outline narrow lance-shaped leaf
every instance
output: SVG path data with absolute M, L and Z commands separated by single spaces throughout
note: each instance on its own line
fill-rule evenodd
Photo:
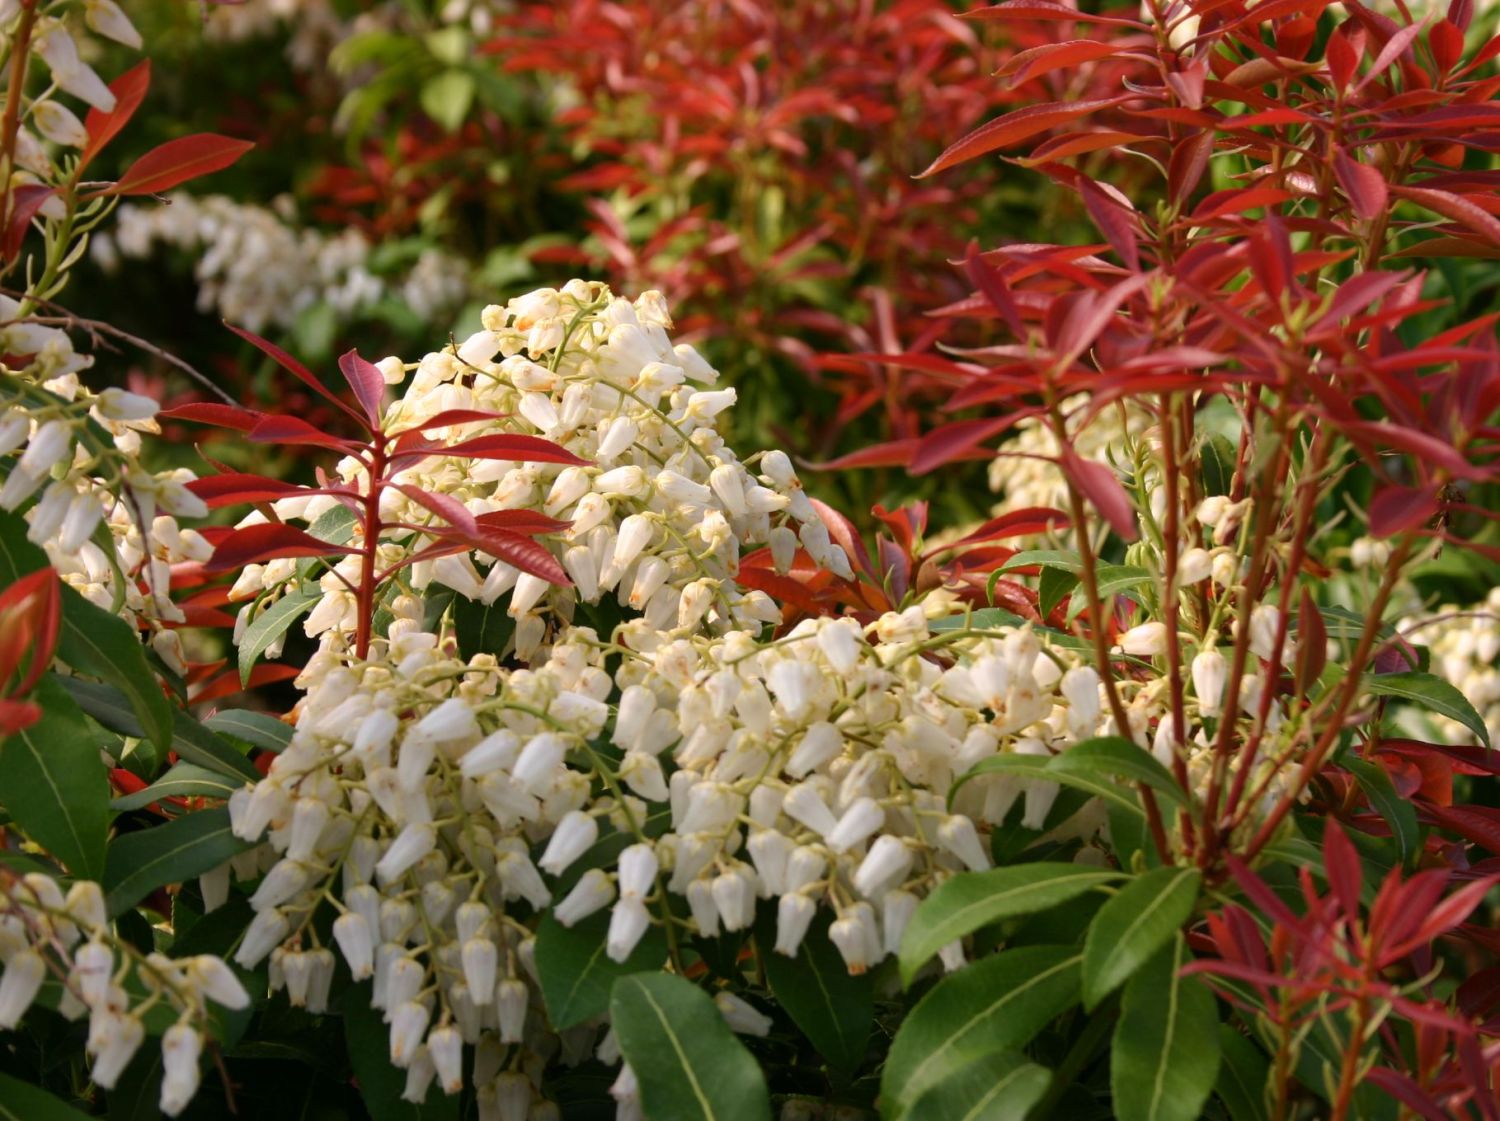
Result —
M 1111 1052 L 1112 1108 L 1119 1121 L 1197 1121 L 1217 1079 L 1220 1058 L 1217 1011 L 1213 995 L 1197 976 L 1182 977 L 1180 970 L 1190 959 L 1183 936 L 1179 933 L 1127 983 Z
M 80 171 L 128 124 L 141 104 L 150 85 L 151 63 L 149 59 L 144 59 L 108 85 L 115 98 L 115 107 L 107 113 L 91 107 L 83 123 L 89 139 L 83 150 L 80 162 Z
M 1431 673 L 1412 672 L 1367 675 L 1363 685 L 1370 694 L 1411 702 L 1456 721 L 1473 733 L 1486 747 L 1491 746 L 1487 726 L 1468 698 L 1449 682 Z
M 761 960 L 772 994 L 827 1062 L 844 1079 L 852 1078 L 864 1058 L 874 1020 L 874 976 L 870 971 L 858 976 L 851 975 L 827 934 L 831 919 L 824 914 L 805 937 L 794 958 L 774 951 L 775 921 L 768 908 L 757 925 L 756 936 Z
M 206 133 L 183 137 L 166 142 L 136 160 L 114 185 L 91 193 L 86 198 L 117 195 L 124 196 L 164 192 L 190 180 L 230 166 L 253 147 L 255 143 L 214 134 Z
M 227 809 L 221 807 L 185 814 L 162 825 L 119 836 L 109 847 L 103 878 L 109 914 L 117 915 L 135 904 L 159 887 L 183 882 L 213 869 L 251 846 L 233 835 Z
M 1052 1072 L 1013 1051 L 998 1051 L 979 1057 L 955 1070 L 925 1091 L 916 1101 L 908 1116 L 915 1118 L 952 1118 L 964 1121 L 1025 1121 L 1031 1110 L 1046 1094 L 1053 1080 Z
M 1120 104 L 1124 97 L 1032 106 L 1010 112 L 974 130 L 946 149 L 918 178 L 923 178 L 994 150 L 1016 144 L 1031 137 L 1094 112 Z M 1072 18 L 1080 18 L 1075 11 Z
M 1161 867 L 1135 878 L 1102 906 L 1095 916 L 1085 938 L 1083 969 L 1083 991 L 1085 1007 L 1092 1008 L 1128 979 L 1175 936 L 1193 912 L 1201 885 L 1201 874 L 1194 868 Z
M 997 868 L 984 872 L 961 873 L 945 881 L 923 901 L 909 923 L 900 948 L 900 963 L 903 981 L 908 985 L 918 971 L 942 947 L 995 921 L 1048 909 L 1121 878 L 1123 873 L 1070 864 L 1034 863 Z
M 297 528 L 283 523 L 263 523 L 235 530 L 220 541 L 211 559 L 203 565 L 206 572 L 217 573 L 240 569 L 249 564 L 274 559 L 297 557 L 316 557 L 357 552 L 351 548 L 320 540 Z
M 360 403 L 371 426 L 378 426 L 380 418 L 380 408 L 385 389 L 384 377 L 376 366 L 360 356 L 354 348 L 339 357 L 338 363 L 340 370 L 355 396 Z
M 769 1121 L 771 1114 L 769 1093 L 758 1063 L 735 1037 L 710 998 L 688 980 L 666 973 L 636 973 L 616 980 L 610 997 L 610 1019 L 623 1055 L 637 1077 L 643 1115 L 687 1121 Z

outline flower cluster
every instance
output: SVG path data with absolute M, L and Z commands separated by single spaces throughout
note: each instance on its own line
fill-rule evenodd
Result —
M 419 1100 L 433 1076 L 451 1093 L 463 1084 L 462 1044 L 480 1044 L 474 1077 L 484 1095 L 505 1092 L 487 1056 L 510 1044 L 545 1051 L 533 959 L 535 919 L 544 912 L 568 927 L 608 910 L 605 953 L 623 962 L 652 926 L 709 936 L 748 928 L 762 899 L 775 904 L 777 952 L 795 956 L 821 908 L 832 920 L 827 933 L 851 971 L 861 972 L 895 951 L 916 904 L 938 882 L 957 871 L 990 866 L 981 827 L 1001 821 L 1019 798 L 1029 827 L 1044 824 L 1057 787 L 1000 775 L 980 777 L 946 800 L 957 776 L 1000 752 L 1048 755 L 1104 729 L 1098 675 L 1047 650 L 1030 630 L 932 632 L 920 607 L 881 618 L 866 632 L 851 620 L 810 620 L 768 645 L 743 632 L 675 638 L 642 619 L 622 624 L 610 642 L 586 628 L 566 629 L 532 667 L 507 671 L 485 654 L 466 662 L 452 656 L 449 637 L 420 630 L 417 611 L 399 620 L 365 663 L 325 651 L 305 671 L 295 736 L 263 780 L 230 799 L 233 828 L 246 841 L 267 838 L 277 857 L 251 898 L 257 913 L 236 957 L 247 968 L 270 956 L 272 982 L 300 1006 L 321 1007 L 335 962 L 310 920 L 324 902 L 337 909 L 333 938 L 354 978 L 374 977 L 374 998 L 390 1025 L 390 1056 L 410 1072 L 409 1094 Z M 1084 813 L 1071 828 L 1091 836 L 1101 819 Z M 957 944 L 944 953 L 950 968 L 964 961 Z
M 690 345 L 671 343 L 666 305 L 654 291 L 631 302 L 579 280 L 561 290 L 541 290 L 484 311 L 485 330 L 418 361 L 402 396 L 385 410 L 386 435 L 411 432 L 443 414 L 492 416 L 427 430 L 435 436 L 472 438 L 503 433 L 544 437 L 587 465 L 466 459 L 437 452 L 402 469 L 383 494 L 381 515 L 391 524 L 420 524 L 432 518 L 428 508 L 408 495 L 411 488 L 460 503 L 472 516 L 526 509 L 571 523 L 554 550 L 571 587 L 480 553 L 451 553 L 413 563 L 410 584 L 418 592 L 435 583 L 487 604 L 508 595 L 508 612 L 516 620 L 515 653 L 531 659 L 557 624 L 572 621 L 576 607 L 612 597 L 658 631 L 743 630 L 753 633 L 780 616 L 766 594 L 734 583 L 743 545 L 768 543 L 784 572 L 800 547 L 816 562 L 848 576 L 849 564 L 803 491 L 785 453 L 772 451 L 743 464 L 717 433 L 716 420 L 736 399 L 733 388 L 713 388 L 717 375 Z M 351 556 L 321 577 L 322 598 L 308 616 L 305 629 L 335 649 L 356 626 L 356 599 L 350 591 L 361 558 Z M 233 593 L 266 604 L 296 571 L 290 561 L 246 567 Z M 315 522 L 338 506 L 334 498 L 287 499 L 273 505 L 277 517 Z M 383 567 L 398 568 L 428 543 L 408 533 L 381 544 Z M 393 357 L 379 364 L 389 383 L 403 382 L 408 367 Z M 366 468 L 352 457 L 338 467 L 344 482 L 358 482 Z
M 0 870 L 0 1029 L 12 1029 L 41 994 L 49 973 L 62 982 L 57 1011 L 69 1019 L 88 1018 L 87 1052 L 91 1060 L 90 1076 L 98 1086 L 111 1090 L 149 1033 L 161 1035 L 161 1110 L 171 1117 L 180 1113 L 198 1090 L 201 1058 L 209 1025 L 209 1001 L 231 1010 L 248 1008 L 251 999 L 236 974 L 219 958 L 209 954 L 175 959 L 157 952 L 143 954 L 110 933 L 103 892 L 97 881 L 77 880 L 65 892 L 52 877 L 38 872 L 19 876 Z
M 159 245 L 193 254 L 199 306 L 254 331 L 290 327 L 310 305 L 327 305 L 341 322 L 350 322 L 392 296 L 425 320 L 449 317 L 469 294 L 469 265 L 434 248 L 423 251 L 404 276 L 377 275 L 371 266 L 372 245 L 354 228 L 330 234 L 298 226 L 288 198 L 269 208 L 240 203 L 221 195 L 197 196 L 178 191 L 167 206 L 130 204 L 119 207 L 115 229 L 94 239 L 91 252 L 105 267 L 116 268 L 123 259 L 147 259 Z

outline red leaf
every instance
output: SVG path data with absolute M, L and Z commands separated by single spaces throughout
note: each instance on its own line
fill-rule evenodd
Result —
M 231 405 L 206 402 L 188 404 L 160 411 L 157 418 L 203 423 L 249 433 L 267 414 Z
M 1365 421 L 1347 421 L 1342 424 L 1343 430 L 1357 441 L 1386 445 L 1407 453 L 1430 466 L 1437 466 L 1460 478 L 1475 477 L 1475 469 L 1450 443 L 1417 429 L 1406 428 L 1387 422 Z
M 136 160 L 115 184 L 84 196 L 90 198 L 161 193 L 193 179 L 230 166 L 254 146 L 253 142 L 206 133 L 187 136 L 166 142 Z
M 1069 40 L 1064 42 L 1049 44 L 1022 51 L 1008 59 L 993 75 L 1000 78 L 1012 77 L 1012 86 L 1017 86 L 1060 68 L 1074 67 L 1080 64 L 1113 56 L 1125 49 L 1115 44 L 1090 40 Z
M 545 462 L 572 465 L 587 465 L 589 461 L 584 460 L 551 441 L 527 435 L 506 434 L 476 437 L 450 446 L 429 447 L 408 452 L 404 451 L 391 458 L 393 462 L 399 459 L 418 459 L 430 456 L 458 457 L 525 462 Z
M 7 261 L 15 259 L 19 254 L 21 245 L 32 220 L 49 198 L 56 193 L 56 188 L 24 183 L 12 190 L 11 201 L 10 224 L 4 232 L 3 245 L 0 245 L 0 257 Z
M 56 645 L 61 617 L 60 583 L 56 570 L 48 566 L 20 578 L 0 593 L 0 676 L 0 688 L 18 670 L 23 660 L 29 656 L 29 666 L 26 676 L 11 692 L 17 696 L 31 689 L 50 666 Z
M 839 511 L 817 499 L 811 499 L 811 504 L 828 531 L 833 542 L 841 547 L 854 568 L 868 572 L 872 571 L 868 554 L 853 522 Z
M 1439 507 L 1436 491 L 1431 488 L 1414 488 L 1391 486 L 1378 491 L 1371 500 L 1369 508 L 1369 531 L 1374 537 L 1385 538 L 1426 525 L 1437 514 Z
M 1125 205 L 1090 180 L 1080 179 L 1078 188 L 1086 209 L 1097 228 L 1101 231 L 1129 269 L 1136 271 L 1140 268 L 1138 218 L 1134 210 Z
M 559 586 L 571 586 L 571 582 L 560 564 L 549 550 L 528 536 L 506 530 L 485 528 L 482 533 L 471 540 L 474 546 L 519 569 Z
M 1387 1067 L 1375 1067 L 1364 1074 L 1365 1079 L 1392 1098 L 1398 1100 L 1427 1121 L 1450 1121 L 1453 1114 L 1431 1098 L 1410 1076 Z
M 35 724 L 43 717 L 42 708 L 31 702 L 0 699 L 0 737 L 9 736 Z
M 1383 213 L 1387 204 L 1388 194 L 1385 182 L 1379 171 L 1352 158 L 1342 149 L 1334 151 L 1333 164 L 1336 177 L 1348 196 L 1356 214 L 1363 220 L 1369 221 Z
M 299 529 L 282 523 L 264 523 L 235 530 L 218 543 L 212 558 L 204 565 L 205 572 L 218 573 L 242 568 L 248 564 L 287 557 L 319 557 L 335 554 L 351 554 L 359 551 L 353 548 L 322 541 Z
M 1136 540 L 1138 536 L 1134 508 L 1121 482 L 1112 469 L 1101 463 L 1084 460 L 1069 448 L 1064 450 L 1060 459 L 1060 467 L 1072 484 L 1101 515 L 1119 537 L 1128 542 Z
M 1050 103 L 1012 111 L 974 130 L 946 149 L 918 178 L 923 178 L 996 149 L 1012 145 L 1063 124 L 1100 110 L 1121 104 L 1127 98 L 1117 97 L 1068 103 Z
M 225 326 L 241 338 L 249 342 L 308 387 L 364 426 L 365 419 L 330 390 L 300 362 L 276 345 L 261 337 L 226 321 Z
M 535 511 L 519 509 L 494 511 L 477 516 L 476 520 L 480 526 L 528 535 L 554 533 L 566 530 L 572 523 L 566 520 L 556 519 Z
M 1413 42 L 1426 26 L 1426 17 L 1422 21 L 1402 28 L 1390 37 L 1367 72 L 1355 87 L 1356 93 L 1396 62 L 1398 58 L 1409 50 Z
M 338 359 L 339 367 L 355 396 L 362 406 L 372 428 L 378 426 L 380 418 L 380 408 L 385 389 L 384 377 L 376 366 L 361 357 L 355 349 L 351 349 Z
M 1051 530 L 1064 530 L 1070 525 L 1070 517 L 1062 511 L 1043 507 L 1031 507 L 1009 512 L 988 521 L 962 538 L 946 547 L 950 549 L 1017 536 L 1027 536 L 1045 533 Z
M 449 525 L 469 536 L 478 536 L 481 531 L 480 526 L 471 512 L 459 501 L 447 495 L 430 493 L 412 484 L 398 483 L 394 487 L 407 497 L 445 520 Z
M 1075 21 L 1131 27 L 1144 31 L 1148 29 L 1147 25 L 1134 19 L 1111 15 L 1086 13 L 1051 0 L 1006 0 L 999 4 L 962 13 L 963 17 L 981 20 L 1071 22 Z
M 1461 224 L 1480 234 L 1493 244 L 1500 245 L 1500 221 L 1466 198 L 1448 192 L 1428 188 L 1393 186 L 1391 190 L 1398 195 Z
M 271 414 L 266 415 L 247 433 L 248 439 L 255 442 L 315 446 L 347 453 L 357 449 L 357 445 L 330 435 L 297 417 Z
M 87 165 L 130 120 L 138 109 L 149 87 L 151 74 L 151 60 L 145 59 L 108 85 L 116 100 L 115 108 L 107 113 L 91 108 L 84 123 L 89 138 L 80 159 L 80 170 Z
M 226 473 L 199 478 L 187 484 L 188 489 L 212 509 L 237 503 L 272 501 L 304 494 L 319 493 L 292 483 L 254 474 L 240 473 Z
M 1013 418 L 1006 416 L 997 418 L 983 418 L 960 421 L 941 426 L 922 437 L 912 457 L 909 469 L 912 475 L 921 475 L 953 461 L 970 457 L 978 445 L 1011 427 L 1015 423 Z
M 1353 918 L 1361 914 L 1360 901 L 1362 882 L 1362 872 L 1357 851 L 1337 822 L 1329 820 L 1323 835 L 1324 862 L 1330 888 L 1346 916 Z
M 482 410 L 462 409 L 445 410 L 422 422 L 408 431 L 426 432 L 433 429 L 483 421 L 503 419 L 510 414 Z

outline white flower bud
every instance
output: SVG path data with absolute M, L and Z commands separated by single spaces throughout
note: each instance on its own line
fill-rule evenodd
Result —
M 898 890 L 886 892 L 882 902 L 883 947 L 888 955 L 899 955 L 901 942 L 906 928 L 919 905 L 918 897 L 909 892 Z
M 588 813 L 574 810 L 565 815 L 557 825 L 538 864 L 541 869 L 555 876 L 560 874 L 590 848 L 598 838 L 598 825 L 596 819 Z
M 1118 647 L 1126 654 L 1142 657 L 1153 657 L 1164 653 L 1166 649 L 1167 637 L 1165 624 L 1158 621 L 1151 621 L 1132 628 L 1120 636 Z
M 1179 559 L 1177 571 L 1177 579 L 1179 586 L 1189 586 L 1208 578 L 1212 574 L 1213 558 L 1208 551 L 1200 547 L 1188 549 Z
M 358 981 L 371 976 L 374 970 L 374 952 L 372 929 L 364 916 L 351 910 L 342 915 L 334 922 L 332 930 L 335 939 L 354 979 Z
M 15 468 L 36 479 L 46 476 L 54 466 L 68 456 L 72 447 L 72 427 L 63 420 L 52 420 L 43 424 L 31 439 Z
M 139 33 L 124 12 L 114 0 L 85 0 L 85 22 L 95 32 L 135 50 L 142 49 L 143 41 Z
M 937 836 L 939 844 L 959 858 L 972 871 L 986 871 L 990 866 L 989 856 L 980 840 L 972 819 L 962 815 L 954 815 L 947 818 L 939 828 Z
M 627 960 L 644 935 L 650 924 L 649 914 L 643 902 L 638 897 L 623 897 L 617 901 L 612 910 L 606 942 L 606 954 L 612 961 L 621 962 Z
M 440 1083 L 446 1094 L 457 1094 L 463 1088 L 462 1062 L 463 1052 L 463 1040 L 458 1030 L 450 1026 L 434 1028 L 428 1035 L 426 1045 Z
M 880 897 L 883 892 L 901 882 L 910 870 L 915 857 L 904 841 L 894 835 L 882 835 L 875 840 L 851 880 L 855 889 L 868 898 L 875 899 Z
M 235 962 L 245 969 L 252 969 L 272 951 L 286 936 L 290 928 L 288 919 L 279 911 L 273 909 L 259 911 L 247 929 L 244 937 L 234 957 Z
M 649 894 L 654 887 L 659 867 L 659 862 L 653 847 L 644 843 L 637 843 L 629 846 L 622 851 L 618 859 L 618 877 L 619 891 L 622 899 L 641 898 Z
M 163 1034 L 161 1046 L 163 1071 L 159 1103 L 161 1111 L 169 1116 L 174 1116 L 181 1112 L 196 1093 L 200 1082 L 199 1059 L 202 1047 L 202 1038 L 189 1023 L 177 1022 Z
M 868 935 L 859 919 L 842 917 L 830 925 L 829 938 L 841 954 L 848 972 L 853 975 L 860 975 L 867 971 L 870 962 Z
M 396 1067 L 404 1067 L 410 1063 L 417 1048 L 421 1043 L 430 1018 L 430 1013 L 424 1005 L 412 1000 L 408 1000 L 395 1007 L 392 1014 L 389 1041 L 389 1059 Z
M 47 64 L 57 85 L 66 92 L 84 101 L 94 108 L 107 113 L 115 108 L 116 98 L 96 72 L 79 59 L 76 45 L 62 23 L 50 23 L 35 42 L 34 48 Z
M 98 1044 L 92 1048 L 95 1057 L 90 1072 L 93 1082 L 107 1090 L 113 1089 L 119 1077 L 134 1056 L 144 1038 L 144 1029 L 140 1020 L 132 1016 L 106 1011 L 95 1015 L 94 1019 L 105 1019 L 107 1023 L 98 1034 L 97 1039 L 91 1024 L 90 1044 Z
M 562 766 L 567 749 L 565 741 L 555 733 L 542 733 L 533 737 L 521 750 L 512 770 L 512 778 L 526 792 L 539 795 L 550 786 L 558 769 Z
M 114 387 L 105 389 L 96 400 L 95 407 L 101 416 L 110 421 L 130 422 L 150 419 L 156 416 L 160 406 L 155 399 Z
M 464 754 L 459 763 L 460 772 L 465 778 L 477 779 L 485 775 L 512 767 L 522 748 L 522 740 L 510 729 L 503 729 L 488 736 Z
M 816 907 L 812 900 L 799 893 L 789 893 L 781 896 L 778 904 L 775 952 L 794 958 L 816 914 Z
M 391 883 L 405 873 L 435 847 L 436 834 L 432 824 L 414 822 L 404 827 L 376 865 L 376 875 L 382 885 Z
M 693 919 L 700 937 L 713 938 L 719 935 L 721 917 L 713 895 L 712 880 L 698 879 L 689 884 L 685 893 Z
M 783 811 L 794 820 L 817 832 L 821 836 L 826 837 L 836 829 L 839 823 L 816 787 L 810 783 L 802 783 L 788 791 L 782 805 Z
M 423 1045 L 416 1049 L 407 1068 L 407 1073 L 401 1097 L 403 1101 L 419 1105 L 424 1102 L 431 1084 L 436 1076 L 436 1068 L 427 1047 Z
M 669 795 L 668 786 L 658 757 L 642 751 L 627 751 L 620 764 L 619 773 L 620 780 L 636 794 L 650 802 L 665 802 Z
M 1198 700 L 1200 715 L 1207 717 L 1218 716 L 1222 710 L 1222 704 L 1227 678 L 1227 660 L 1216 650 L 1208 649 L 1200 652 L 1192 659 L 1191 670 L 1194 692 Z
M 78 117 L 59 103 L 52 101 L 38 101 L 33 103 L 31 120 L 39 132 L 51 142 L 68 147 L 82 148 L 88 143 L 88 134 Z
M 866 840 L 884 825 L 885 813 L 875 801 L 868 797 L 861 797 L 851 804 L 837 823 L 836 827 L 825 836 L 828 847 L 836 853 L 842 853 Z
M 9 1030 L 15 1028 L 32 1004 L 47 973 L 45 960 L 33 950 L 27 949 L 11 956 L 0 976 L 0 1029 Z
M 754 921 L 756 890 L 752 878 L 737 867 L 714 878 L 712 882 L 712 892 L 714 901 L 725 929 L 730 932 L 748 928 Z
M 564 899 L 553 907 L 553 916 L 563 927 L 571 927 L 611 903 L 615 896 L 614 885 L 607 873 L 600 869 L 589 869 Z
M 502 979 L 496 987 L 495 998 L 500 1040 L 502 1044 L 522 1043 L 528 1002 L 528 991 L 524 982 L 513 978 Z
M 741 998 L 724 989 L 714 995 L 714 1002 L 727 1024 L 735 1033 L 763 1037 L 768 1034 L 773 1023 L 772 1019 Z
M 614 460 L 634 444 L 639 431 L 637 423 L 627 416 L 620 415 L 600 424 L 601 435 L 597 451 L 597 460 L 602 461 Z
M 226 1008 L 233 1010 L 242 1010 L 250 1006 L 250 996 L 239 979 L 224 961 L 215 955 L 205 954 L 189 958 L 184 964 L 190 977 L 203 995 Z

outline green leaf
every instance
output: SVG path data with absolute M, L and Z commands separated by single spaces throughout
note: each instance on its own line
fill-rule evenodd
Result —
M 164 748 L 170 739 L 172 708 L 150 667 L 135 631 L 120 618 L 95 606 L 65 583 L 61 587 L 62 614 L 57 653 L 59 659 L 77 671 L 115 684 L 128 698 L 147 737 Z M 12 583 L 22 576 L 48 566 L 50 562 L 43 551 L 26 540 L 27 524 L 20 515 L 0 511 L 0 586 Z
M 1198 1121 L 1216 1079 L 1220 1061 L 1217 1009 L 1213 995 L 1197 976 L 1182 977 L 1179 970 L 1191 960 L 1180 932 L 1128 981 L 1123 995 L 1121 1016 L 1115 1030 L 1111 1055 L 1111 1076 L 1114 1115 L 1121 1121 Z
M 243 782 L 223 776 L 220 772 L 189 763 L 178 763 L 154 783 L 142 790 L 113 800 L 109 806 L 116 812 L 135 810 L 163 798 L 174 797 L 208 797 L 226 800 Z
M 961 873 L 940 884 L 920 905 L 905 930 L 900 950 L 900 965 L 903 982 L 908 985 L 923 965 L 945 945 L 999 919 L 1043 911 L 1122 877 L 1123 873 L 1072 864 L 1035 863 L 1014 865 L 976 873 Z
M 0 1121 L 88 1121 L 88 1115 L 40 1088 L 6 1074 L 0 1073 Z
M 238 662 L 241 684 L 247 685 L 255 665 L 267 649 L 288 630 L 295 621 L 308 612 L 322 596 L 321 590 L 314 585 L 295 590 L 285 595 L 253 620 L 245 630 L 238 647 Z
M 172 709 L 148 663 L 136 632 L 118 617 L 95 606 L 67 584 L 61 586 L 62 615 L 57 654 L 60 660 L 79 672 L 113 683 L 127 696 L 147 737 L 164 748 L 170 739 Z M 26 539 L 27 524 L 21 515 L 0 511 L 0 586 L 12 583 L 22 576 L 50 565 L 45 553 Z
M 1186 795 L 1169 770 L 1148 752 L 1133 742 L 1120 736 L 1104 736 L 1081 741 L 1051 759 L 1048 770 L 1055 773 L 1081 774 L 1096 771 L 1135 783 L 1145 783 L 1178 805 L 1186 805 Z
M 1052 1072 L 1012 1051 L 997 1051 L 972 1060 L 923 1093 L 911 1108 L 911 1117 L 951 1121 L 1026 1121 L 1029 1112 L 1046 1094 L 1052 1083 Z
M 1215 1093 L 1226 1108 L 1232 1121 L 1268 1121 L 1265 1093 L 1270 1067 L 1269 1061 L 1260 1048 L 1228 1024 L 1219 1024 L 1218 1031 L 1222 1059 L 1215 1085 Z
M 1024 550 L 1013 555 L 1001 566 L 1000 571 L 1009 571 L 1017 568 L 1034 566 L 1076 574 L 1082 572 L 1082 561 L 1075 552 L 1060 550 Z
M 389 1061 L 389 1029 L 383 1021 L 381 1011 L 371 1006 L 372 982 L 365 981 L 348 986 L 340 1003 L 343 1012 L 344 1032 L 349 1059 L 359 1086 L 360 1096 L 373 1121 L 459 1121 L 461 1096 L 444 1094 L 435 1081 L 429 1088 L 424 1102 L 419 1105 L 402 1100 L 407 1074 Z
M 31 697 L 42 709 L 41 721 L 8 737 L 0 746 L 0 791 L 11 816 L 28 836 L 79 878 L 97 879 L 104 869 L 109 815 L 109 789 L 97 742 L 78 707 L 55 678 L 44 677 Z
M 1371 804 L 1389 826 L 1402 863 L 1406 864 L 1421 847 L 1421 831 L 1414 806 L 1397 792 L 1387 772 L 1377 763 L 1351 756 L 1340 761 L 1340 765 L 1352 773 Z
M 690 982 L 670 974 L 653 972 L 627 975 L 614 982 L 609 1005 L 610 1018 L 623 1055 L 638 1079 L 642 1111 L 646 1117 L 677 1121 L 769 1121 L 771 1114 L 769 1095 L 764 1077 L 754 1058 L 737 1039 L 710 998 Z
M 1467 698 L 1452 684 L 1429 673 L 1405 672 L 1391 674 L 1365 675 L 1365 688 L 1371 694 L 1412 702 L 1458 722 L 1472 732 L 1487 747 L 1491 746 L 1488 730 L 1482 718 Z
M 632 973 L 660 968 L 667 956 L 666 937 L 654 923 L 625 962 L 617 964 L 604 953 L 610 915 L 604 911 L 566 928 L 548 913 L 539 925 L 536 937 L 535 962 L 548 1017 L 555 1030 L 566 1030 L 609 1009 L 611 989 L 617 979 Z
M 982 761 L 956 780 L 949 794 L 950 803 L 954 794 L 968 781 L 987 774 L 1012 774 L 1039 781 L 1054 782 L 1076 788 L 1103 799 L 1137 815 L 1144 814 L 1133 791 L 1090 769 L 1069 770 L 1052 768 L 1058 757 L 1008 754 L 991 757 Z
M 204 726 L 215 732 L 233 737 L 257 747 L 277 753 L 283 750 L 290 741 L 293 729 L 284 722 L 271 714 L 241 709 L 230 709 L 210 715 L 204 722 Z
M 1058 568 L 1049 567 L 1043 569 L 1038 582 L 1038 611 L 1042 618 L 1048 617 L 1059 602 L 1079 584 L 1078 575 Z
M 467 660 L 481 653 L 499 656 L 510 641 L 515 629 L 515 620 L 508 613 L 509 596 L 503 596 L 489 605 L 460 597 L 454 600 L 452 610 L 460 656 Z
M 863 1062 L 874 1017 L 874 973 L 851 976 L 841 956 L 826 935 L 831 919 L 826 914 L 819 917 L 803 941 L 795 958 L 774 952 L 775 916 L 771 908 L 764 909 L 757 931 L 757 941 L 762 950 L 760 957 L 772 994 L 829 1065 L 847 1083 Z
M 192 762 L 231 777 L 254 781 L 262 777 L 252 764 L 230 745 L 181 710 L 173 710 L 173 734 L 168 744 L 183 761 Z M 112 686 L 62 676 L 57 679 L 83 711 L 107 728 L 122 735 L 139 738 L 144 736 L 144 732 L 130 707 L 128 699 Z
M 456 130 L 463 122 L 472 104 L 476 87 L 475 77 L 466 71 L 457 69 L 449 69 L 430 79 L 422 86 L 419 97 L 423 111 L 448 132 Z
M 986 1054 L 1023 1047 L 1052 1020 L 1078 1001 L 1080 955 L 1073 947 L 1039 946 L 1009 950 L 983 959 L 940 981 L 928 992 L 902 1024 L 891 1045 L 882 1074 L 881 1093 L 888 1121 L 909 1117 L 916 1121 L 928 1120 L 912 1106 L 927 1090 L 949 1078 L 966 1064 Z
M 161 825 L 120 836 L 109 846 L 103 881 L 110 916 L 119 915 L 161 886 L 183 882 L 210 870 L 251 846 L 231 833 L 228 809 L 220 807 L 186 814 Z
M 1082 974 L 1084 1007 L 1091 1009 L 1129 978 L 1173 938 L 1191 915 L 1201 888 L 1201 874 L 1194 868 L 1164 867 L 1139 875 L 1102 906 L 1086 934 Z
M 1152 576 L 1149 571 L 1138 566 L 1101 563 L 1096 567 L 1096 580 L 1100 599 L 1107 602 L 1114 595 L 1130 591 L 1152 582 Z M 1069 608 L 1067 615 L 1069 621 L 1077 617 L 1086 605 L 1086 597 L 1075 597 Z
M 1029 621 L 1002 608 L 987 608 L 967 613 L 949 616 L 933 620 L 929 624 L 929 628 L 934 634 L 969 627 L 975 629 L 997 629 L 1003 627 L 1020 627 L 1027 625 Z M 1090 642 L 1060 630 L 1033 625 L 1033 630 L 1054 647 L 1083 651 L 1092 650 Z M 992 574 L 991 579 L 999 577 L 997 572 Z

